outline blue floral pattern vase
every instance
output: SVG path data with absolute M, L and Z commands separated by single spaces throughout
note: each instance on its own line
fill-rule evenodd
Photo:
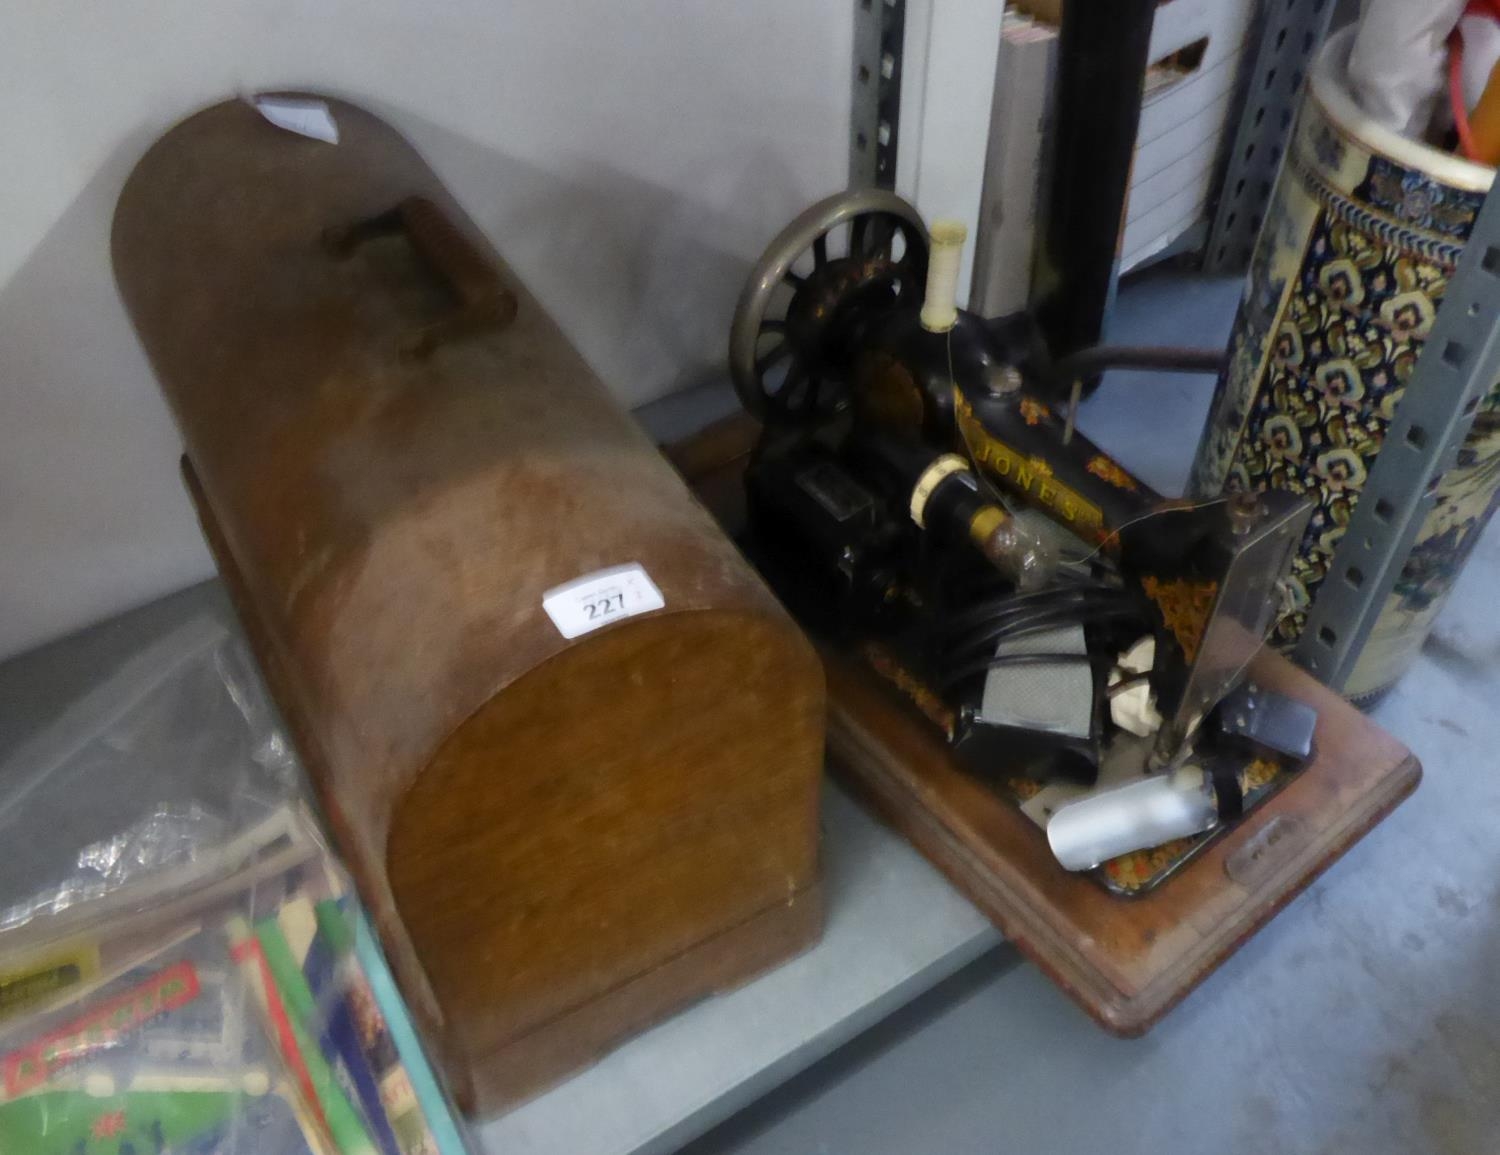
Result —
M 1272 643 L 1289 650 L 1301 634 L 1376 459 L 1494 172 L 1397 137 L 1367 122 L 1339 83 L 1351 44 L 1351 30 L 1330 37 L 1317 63 L 1262 229 L 1191 483 L 1193 493 L 1206 496 L 1228 489 L 1284 489 L 1310 497 L 1317 503 L 1291 572 L 1293 607 L 1276 625 Z M 1494 509 L 1500 488 L 1500 386 L 1499 382 L 1483 399 L 1457 463 L 1441 480 L 1433 507 L 1343 691 L 1355 699 L 1372 697 L 1390 686 L 1414 659 L 1450 587 Z

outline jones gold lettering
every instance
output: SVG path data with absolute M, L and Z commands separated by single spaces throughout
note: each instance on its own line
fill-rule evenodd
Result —
M 1035 488 L 1035 502 L 1063 521 L 1077 525 L 1079 531 L 1098 540 L 1107 539 L 1102 511 L 1065 486 L 1040 473 L 1009 446 L 996 438 L 977 420 L 966 400 L 959 394 L 955 399 L 955 409 L 964 446 L 976 463 L 1012 489 L 1029 496 Z

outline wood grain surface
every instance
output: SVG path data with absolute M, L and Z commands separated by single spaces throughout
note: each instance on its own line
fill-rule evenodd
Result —
M 341 136 L 335 147 L 276 129 L 240 100 L 217 105 L 179 124 L 148 151 L 123 188 L 111 238 L 117 282 L 185 440 L 188 482 L 226 581 L 405 993 L 464 1104 L 488 1113 L 590 1061 L 623 1036 L 810 943 L 818 933 L 817 817 L 825 716 L 823 674 L 812 648 L 715 523 L 453 201 L 420 156 L 388 125 L 349 103 L 328 101 Z M 636 561 L 662 592 L 666 607 L 567 641 L 542 609 L 543 592 L 585 574 Z

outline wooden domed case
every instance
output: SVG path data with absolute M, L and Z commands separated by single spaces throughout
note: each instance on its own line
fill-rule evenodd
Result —
M 184 437 L 186 475 L 215 555 L 406 995 L 464 1105 L 490 1111 L 528 1095 L 664 1014 L 759 971 L 807 945 L 818 935 L 817 808 L 824 728 L 824 680 L 815 653 L 721 531 L 472 225 L 415 150 L 387 124 L 351 104 L 329 100 L 337 144 L 275 128 L 246 101 L 223 102 L 174 127 L 142 158 L 119 197 L 112 250 L 120 290 Z M 581 577 L 633 564 L 659 593 L 662 605 L 569 638 L 544 608 L 544 595 Z

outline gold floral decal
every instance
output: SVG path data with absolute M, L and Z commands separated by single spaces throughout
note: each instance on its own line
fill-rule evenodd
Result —
M 1044 419 L 1050 417 L 1050 412 L 1047 406 L 1033 398 L 1023 397 L 1019 403 L 1019 409 L 1026 426 L 1036 426 Z
M 1133 478 L 1116 463 L 1100 453 L 1089 460 L 1086 467 L 1089 472 L 1119 488 L 1128 491 L 1136 491 L 1137 485 Z
M 1265 758 L 1257 758 L 1249 763 L 1239 774 L 1241 792 L 1247 795 L 1268 785 L 1279 776 L 1281 769 L 1280 764 L 1274 760 Z
M 909 699 L 928 720 L 941 729 L 950 741 L 955 733 L 955 714 L 938 696 L 894 658 L 884 647 L 873 642 L 861 647 L 861 654 L 872 669 Z
M 1191 837 L 1173 840 L 1154 848 L 1129 853 L 1107 861 L 1104 865 L 1104 873 L 1116 886 L 1127 891 L 1141 890 L 1152 883 L 1160 873 L 1172 866 L 1193 848 L 1196 839 Z
M 1190 582 L 1183 580 L 1163 581 L 1149 575 L 1142 579 L 1142 588 L 1160 609 L 1165 623 L 1176 639 L 1188 662 L 1193 662 L 1217 592 L 1217 582 Z

